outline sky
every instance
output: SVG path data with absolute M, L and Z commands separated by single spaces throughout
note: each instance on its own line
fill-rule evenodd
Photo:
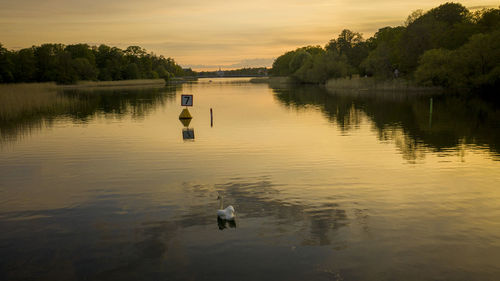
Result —
M 230 1 L 214 0 L 210 1 L 192 0 L 38 0 L 0 0 L 0 42 L 4 47 L 15 50 L 45 43 L 61 43 L 65 44 L 86 43 L 93 45 L 105 44 L 122 48 L 132 45 L 138 45 L 155 54 L 173 58 L 184 67 L 191 67 L 196 70 L 227 69 L 246 67 L 270 66 L 275 58 L 287 51 L 307 45 L 324 45 L 331 39 L 336 38 L 339 32 L 345 28 L 362 33 L 366 39 L 381 27 L 402 25 L 408 15 L 416 9 L 428 10 L 447 1 L 433 0 L 410 1 L 398 0 L 276 0 Z M 458 2 L 471 9 L 482 7 L 499 7 L 499 0 L 467 0 Z

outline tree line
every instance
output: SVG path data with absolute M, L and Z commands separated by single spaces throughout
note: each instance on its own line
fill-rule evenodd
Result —
M 336 38 L 329 41 L 325 46 L 310 46 L 302 47 L 279 56 L 274 62 L 271 71 L 272 76 L 290 76 L 303 83 L 325 83 L 328 79 L 347 77 L 354 75 L 374 77 L 378 79 L 390 79 L 398 76 L 413 81 L 425 86 L 440 86 L 450 88 L 458 88 L 491 90 L 498 89 L 500 85 L 500 9 L 484 9 L 472 12 L 459 3 L 445 3 L 426 12 L 418 9 L 409 15 L 403 26 L 381 28 L 371 37 L 365 40 L 360 33 L 345 29 Z
M 0 43 L 0 83 L 29 82 L 42 82 L 53 81 L 63 84 L 74 83 L 79 80 L 86 80 L 103 81 L 133 79 L 153 79 L 158 78 L 169 79 L 173 77 L 182 76 L 187 72 L 171 58 L 167 58 L 147 52 L 144 48 L 137 46 L 129 46 L 125 50 L 115 47 L 111 47 L 103 44 L 99 46 L 91 46 L 84 44 L 65 45 L 61 44 L 43 44 L 39 46 L 34 46 L 16 51 L 6 49 Z
M 267 76 L 269 70 L 265 67 L 249 67 L 247 68 L 243 68 L 231 70 L 227 70 L 221 71 L 223 70 L 215 71 L 206 71 L 196 72 L 197 77 L 216 77 L 220 76 L 221 77 L 242 76 Z

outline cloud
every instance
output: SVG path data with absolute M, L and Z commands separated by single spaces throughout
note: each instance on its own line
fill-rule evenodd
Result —
M 344 28 L 363 33 L 365 38 L 370 36 L 381 27 L 400 25 L 414 9 L 429 9 L 443 3 L 441 0 L 424 0 L 416 2 L 389 0 L 307 0 L 257 0 L 251 1 L 235 0 L 231 1 L 219 0 L 206 1 L 196 0 L 146 0 L 142 1 L 130 0 L 43 0 L 0 0 L 0 37 L 4 46 L 8 48 L 15 46 L 27 47 L 49 42 L 68 44 L 93 42 L 121 47 L 132 45 L 140 45 L 157 54 L 172 57 L 184 65 L 228 66 L 239 63 L 244 67 L 246 58 L 269 58 L 276 57 L 287 51 L 306 45 L 324 45 Z M 495 1 L 473 0 L 462 1 L 465 6 L 495 6 Z M 245 64 L 253 65 L 251 61 Z

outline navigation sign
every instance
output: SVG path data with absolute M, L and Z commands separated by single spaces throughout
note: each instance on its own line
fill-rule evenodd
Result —
M 193 106 L 193 95 L 181 95 L 181 105 L 184 106 Z
M 183 140 L 193 140 L 195 139 L 194 130 L 195 129 L 189 128 L 184 128 L 182 132 L 183 134 Z

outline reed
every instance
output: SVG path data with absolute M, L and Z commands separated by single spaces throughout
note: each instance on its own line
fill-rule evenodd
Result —
M 57 111 L 58 108 L 65 108 L 72 105 L 73 101 L 64 96 L 58 95 L 58 86 L 52 83 L 32 83 L 30 84 L 8 84 L 0 85 L 0 120 L 5 122 L 11 120 L 22 118 L 33 115 L 38 115 L 42 113 Z
M 354 77 L 350 79 L 348 78 L 332 79 L 328 80 L 325 85 L 328 90 L 366 90 L 401 91 L 435 91 L 440 89 L 436 87 L 424 87 L 418 86 L 414 83 L 408 80 L 402 79 L 382 80 L 378 80 L 372 77 Z
M 138 86 L 161 85 L 161 86 L 165 85 L 165 80 L 161 79 L 137 79 L 133 80 L 109 81 L 80 81 L 73 85 L 63 85 L 57 86 L 63 89 L 89 88 L 98 87 L 113 87 Z

